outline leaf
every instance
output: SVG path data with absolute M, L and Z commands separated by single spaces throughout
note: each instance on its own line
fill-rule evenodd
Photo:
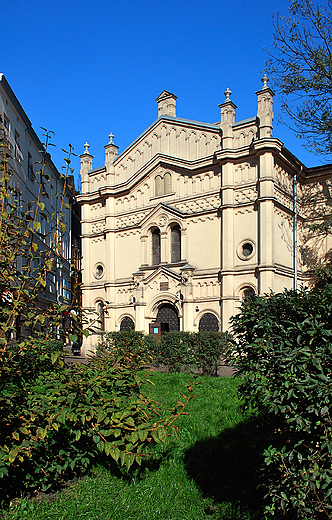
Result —
M 111 447 L 110 449 L 110 453 L 109 453 L 113 459 L 117 462 L 120 456 L 120 452 L 119 448 L 115 447 Z
M 147 431 L 149 430 L 139 430 L 138 433 L 139 438 L 142 442 L 146 440 L 147 437 L 149 432 Z
M 69 340 L 74 343 L 75 342 L 78 340 L 78 336 L 75 334 L 69 334 Z
M 39 221 L 35 221 L 33 224 L 33 228 L 35 231 L 39 231 L 39 230 L 41 227 L 41 223 Z
M 167 432 L 165 428 L 161 426 L 159 426 L 157 430 L 158 432 L 158 436 L 160 440 L 160 441 L 165 442 L 167 437 Z

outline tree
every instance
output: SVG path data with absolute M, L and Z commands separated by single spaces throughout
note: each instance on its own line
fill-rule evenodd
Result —
M 289 18 L 281 17 L 278 13 L 274 19 L 274 52 L 268 52 L 270 57 L 267 63 L 267 71 L 271 76 L 272 84 L 280 94 L 283 112 L 289 117 L 291 121 L 289 125 L 305 143 L 305 147 L 315 153 L 331 154 L 332 150 L 332 2 L 328 0 L 325 5 L 314 4 L 311 0 L 293 0 L 289 8 L 290 14 Z

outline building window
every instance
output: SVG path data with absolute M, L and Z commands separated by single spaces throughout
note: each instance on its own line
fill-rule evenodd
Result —
M 21 151 L 20 142 L 20 135 L 15 129 L 15 159 L 21 164 L 23 161 L 23 156 Z
M 204 313 L 199 322 L 199 332 L 210 331 L 219 331 L 219 323 L 217 318 L 214 314 L 210 313 Z
M 32 180 L 35 180 L 36 176 L 34 172 L 32 159 L 32 155 L 28 152 L 28 178 Z
M 156 265 L 160 264 L 161 260 L 161 247 L 160 230 L 156 227 L 152 232 L 152 265 Z
M 244 240 L 238 245 L 237 250 L 237 254 L 240 259 L 245 261 L 249 260 L 254 257 L 255 251 L 255 245 L 253 241 L 249 239 L 250 240 Z
M 133 320 L 131 319 L 133 318 L 126 316 L 128 317 L 124 317 L 121 321 L 120 327 L 120 331 L 135 329 L 135 325 Z
M 163 181 L 162 177 L 158 175 L 155 179 L 155 194 L 156 196 L 160 196 L 163 195 Z
M 172 190 L 171 175 L 170 173 L 166 173 L 164 176 L 163 182 L 164 186 L 164 194 L 168 194 L 171 193 Z
M 170 173 L 166 173 L 163 177 L 159 175 L 155 177 L 155 196 L 160 196 L 164 195 L 169 194 L 172 192 L 172 182 L 171 175 Z
M 99 330 L 104 331 L 105 329 L 105 319 L 104 308 L 104 304 L 102 301 L 98 301 L 96 305 L 97 314 L 98 314 L 97 318 L 97 322 Z
M 255 290 L 251 287 L 247 286 L 249 287 L 244 287 L 242 290 L 242 301 L 246 302 L 250 297 L 255 296 Z
M 180 226 L 177 224 L 172 227 L 171 232 L 171 262 L 174 263 L 179 262 L 181 259 L 181 231 Z

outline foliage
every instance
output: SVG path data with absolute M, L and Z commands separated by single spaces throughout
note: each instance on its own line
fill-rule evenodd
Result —
M 37 199 L 29 204 L 26 210 L 22 207 L 12 187 L 10 145 L 5 129 L 0 125 L 1 153 L 0 206 L 0 477 L 3 488 L 2 499 L 16 496 L 20 490 L 31 491 L 53 489 L 72 475 L 79 475 L 97 461 L 113 461 L 129 469 L 148 457 L 153 445 L 166 440 L 167 436 L 176 430 L 173 423 L 184 411 L 191 397 L 194 385 L 189 386 L 189 394 L 168 412 L 147 393 L 141 393 L 142 382 L 148 380 L 147 375 L 140 377 L 137 371 L 151 359 L 141 345 L 143 341 L 122 337 L 110 352 L 95 357 L 88 365 L 68 366 L 64 363 L 63 341 L 77 341 L 79 334 L 86 334 L 87 330 L 82 330 L 80 302 L 74 289 L 72 301 L 45 303 L 47 278 L 63 262 L 61 242 L 65 227 L 62 214 L 65 204 L 68 174 L 72 173 L 71 162 L 72 146 L 66 158 L 66 174 L 62 175 L 63 191 L 57 195 L 59 211 L 51 215 L 44 213 L 45 204 L 41 202 L 42 188 L 45 196 L 45 183 L 49 180 L 46 173 L 49 157 L 48 150 L 50 133 L 45 131 L 46 142 L 40 152 L 43 160 L 39 174 Z M 42 235 L 40 218 L 51 220 L 52 228 L 49 236 Z
M 261 432 L 240 408 L 237 393 L 240 378 L 208 377 L 198 376 L 195 380 L 200 383 L 195 388 L 195 398 L 190 401 L 187 409 L 190 415 L 178 417 L 178 439 L 170 435 L 165 442 L 155 446 L 155 455 L 148 462 L 129 475 L 122 472 L 117 473 L 106 467 L 97 466 L 87 475 L 77 481 L 70 482 L 60 493 L 46 495 L 42 493 L 34 499 L 13 501 L 8 512 L 1 511 L 4 520 L 18 520 L 26 517 L 30 520 L 47 520 L 51 518 L 71 520 L 83 519 L 96 520 L 104 519 L 121 520 L 238 520 L 263 520 L 262 504 L 263 491 L 256 488 L 259 471 L 255 472 L 261 464 L 259 453 Z M 150 375 L 154 386 L 147 382 L 142 387 L 143 392 L 153 391 L 155 399 L 163 402 L 165 407 L 171 407 L 185 387 L 188 374 L 164 373 L 155 371 Z
M 42 159 L 36 181 L 37 198 L 24 207 L 19 194 L 12 184 L 12 161 L 10 145 L 0 114 L 0 345 L 3 353 L 13 341 L 17 341 L 22 352 L 27 352 L 32 348 L 34 339 L 39 336 L 48 341 L 64 337 L 70 333 L 74 334 L 79 328 L 79 317 L 77 312 L 69 313 L 68 304 L 72 303 L 72 310 L 75 310 L 75 302 L 65 302 L 61 304 L 54 300 L 48 307 L 45 303 L 47 279 L 62 259 L 61 250 L 61 240 L 66 228 L 63 216 L 66 205 L 66 196 L 68 192 L 68 177 L 73 171 L 70 165 L 73 153 L 71 144 L 66 159 L 65 175 L 61 175 L 62 183 L 62 191 L 55 196 L 59 199 L 58 210 L 49 216 L 45 209 L 45 203 L 41 201 L 41 195 L 48 197 L 46 188 L 48 184 L 47 166 L 50 160 L 48 151 L 52 132 L 44 131 L 45 145 L 41 144 L 40 153 Z M 41 231 L 41 220 L 50 221 L 51 231 L 45 235 Z M 68 314 L 66 332 L 63 327 L 64 313 Z
M 322 5 L 314 3 L 310 0 L 292 0 L 290 6 L 290 14 L 289 18 L 282 17 L 278 14 L 274 20 L 274 52 L 269 52 L 270 58 L 267 63 L 267 71 L 272 74 L 272 81 L 281 95 L 283 109 L 294 125 L 300 138 L 305 140 L 309 149 L 317 153 L 330 154 L 332 150 L 332 108 L 331 103 L 332 81 L 332 13 L 330 0 Z
M 27 490 L 54 488 L 73 475 L 79 475 L 97 461 L 104 462 L 112 459 L 128 469 L 135 463 L 139 464 L 150 455 L 154 444 L 165 441 L 168 435 L 175 431 L 174 422 L 184 411 L 192 395 L 194 385 L 189 385 L 189 394 L 171 410 L 167 411 L 146 392 L 142 394 L 141 387 L 143 382 L 149 381 L 148 374 L 138 375 L 141 362 L 133 363 L 129 344 L 127 350 L 114 348 L 111 354 L 96 357 L 87 365 L 65 366 L 57 370 L 43 372 L 25 384 L 24 394 L 18 392 L 15 385 L 6 384 L 2 400 L 13 404 L 6 420 L 3 416 L 0 438 L 0 473 L 7 496 L 15 494 L 22 486 Z
M 265 452 L 265 466 L 264 471 L 271 503 L 267 510 L 270 515 L 278 517 L 281 512 L 289 512 L 292 518 L 297 517 L 315 519 L 331 518 L 332 474 L 332 421 L 331 417 L 332 387 L 332 285 L 296 292 L 286 290 L 283 294 L 272 294 L 264 298 L 252 297 L 243 305 L 239 314 L 233 318 L 233 327 L 236 337 L 234 357 L 239 370 L 245 377 L 241 390 L 241 394 L 247 405 L 253 407 L 275 427 L 271 445 Z
M 189 332 L 177 332 L 167 332 L 162 334 L 158 347 L 159 349 L 158 362 L 166 365 L 170 372 L 179 372 L 188 370 L 195 365 L 195 361 L 193 343 L 193 335 Z
M 216 375 L 219 368 L 225 359 L 232 345 L 231 337 L 228 333 L 210 332 L 198 332 L 200 333 L 179 331 L 166 332 L 162 334 L 161 338 L 155 338 L 155 336 L 147 335 L 142 332 L 132 330 L 128 331 L 111 332 L 106 334 L 97 349 L 97 354 L 105 352 L 111 352 L 114 347 L 118 349 L 130 342 L 134 359 L 139 359 L 143 360 L 147 366 L 152 364 L 165 366 L 171 372 L 180 372 L 189 371 L 195 368 L 200 369 L 204 375 Z
M 166 365 L 171 372 L 178 372 L 191 370 L 193 368 L 200 369 L 204 375 L 217 375 L 218 368 L 222 365 L 232 344 L 230 335 L 228 333 L 210 332 L 169 332 L 162 335 L 159 346 L 159 352 L 158 361 Z

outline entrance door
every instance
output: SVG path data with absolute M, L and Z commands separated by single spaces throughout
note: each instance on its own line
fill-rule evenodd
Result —
M 160 323 L 162 332 L 175 331 L 179 331 L 179 319 L 177 310 L 172 304 L 166 303 L 162 304 L 157 313 L 156 321 Z

